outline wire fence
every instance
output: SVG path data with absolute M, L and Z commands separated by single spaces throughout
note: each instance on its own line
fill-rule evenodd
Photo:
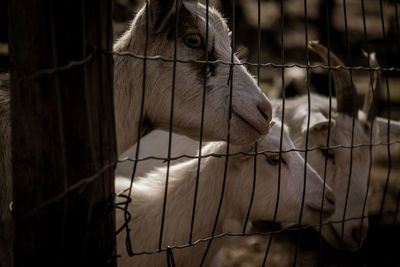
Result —
M 285 62 L 284 51 L 284 43 L 283 39 L 284 33 L 284 26 L 282 21 L 281 26 L 281 45 L 282 49 L 281 58 L 281 64 L 271 63 L 260 63 L 260 60 L 256 63 L 250 62 L 238 63 L 219 61 L 196 61 L 188 59 L 165 58 L 161 56 L 147 57 L 129 52 L 119 53 L 114 53 L 120 56 L 128 56 L 140 59 L 146 58 L 148 60 L 158 60 L 166 62 L 192 63 L 195 62 L 201 64 L 225 64 L 254 66 L 258 68 L 258 75 L 259 73 L 259 69 L 264 67 L 269 68 L 277 68 L 282 70 L 282 87 L 285 88 L 284 71 L 287 68 L 298 67 L 306 69 L 308 74 L 307 77 L 310 76 L 309 71 L 313 68 L 323 68 L 328 69 L 329 73 L 333 69 L 338 69 L 343 68 L 351 71 L 356 70 L 366 70 L 370 71 L 378 68 L 384 71 L 392 71 L 397 72 L 396 67 L 379 67 L 375 68 L 370 66 L 352 66 L 351 61 L 351 54 L 348 39 L 347 24 L 346 27 L 346 44 L 348 52 L 348 57 L 350 62 L 349 66 L 341 66 L 335 67 L 323 65 L 313 65 L 309 64 L 305 65 L 299 64 L 288 64 Z M 202 155 L 201 151 L 199 156 L 184 155 L 180 155 L 176 157 L 171 157 L 171 145 L 168 145 L 168 155 L 165 157 L 150 156 L 148 157 L 138 158 L 139 145 L 136 149 L 136 157 L 132 158 L 126 158 L 125 160 L 136 162 L 139 161 L 144 161 L 150 159 L 155 159 L 168 162 L 167 167 L 167 177 L 168 177 L 170 165 L 169 161 L 183 158 L 181 157 L 194 158 L 202 158 L 212 156 L 226 157 L 226 161 L 232 156 L 236 154 L 248 155 L 252 156 L 262 154 L 268 151 L 263 151 L 252 153 L 245 153 L 241 152 L 237 153 L 229 153 L 216 155 L 214 154 Z M 162 233 L 161 235 L 158 249 L 151 251 L 138 251 L 135 253 L 132 249 L 131 240 L 129 234 L 126 239 L 128 252 L 131 256 L 146 254 L 154 254 L 162 252 L 166 252 L 166 258 L 167 262 L 165 264 L 171 260 L 171 255 L 174 255 L 173 248 L 186 248 L 196 244 L 196 242 L 192 243 L 191 237 L 186 244 L 173 246 L 169 245 L 161 246 L 162 240 Z M 329 136 L 328 134 L 327 146 L 323 146 L 309 148 L 307 144 L 306 145 L 307 149 L 295 149 L 296 151 L 305 152 L 307 158 L 307 152 L 319 149 L 324 149 L 326 152 L 325 171 L 328 160 L 328 151 L 345 147 L 352 150 L 358 147 L 367 146 L 371 148 L 379 144 L 374 144 L 371 142 L 368 144 L 362 144 L 356 145 L 352 143 L 348 146 L 339 145 L 337 146 L 329 146 Z M 217 216 L 209 238 L 200 239 L 199 241 L 207 243 L 206 251 L 202 259 L 201 264 L 203 264 L 211 243 L 214 238 L 220 238 L 226 236 L 236 236 L 253 235 L 250 233 L 246 233 L 246 231 L 234 233 L 229 233 L 225 232 L 217 235 L 215 235 L 215 228 L 218 220 L 219 212 Z M 270 236 L 264 259 L 261 263 L 262 265 L 266 264 L 270 247 L 272 243 L 272 236 L 277 233 L 288 229 L 295 230 L 301 230 L 307 228 L 303 226 L 301 227 L 287 228 L 276 230 L 274 225 L 271 230 L 263 233 Z M 328 223 L 319 223 L 320 226 L 328 224 L 332 224 L 361 218 L 362 217 L 347 219 L 345 217 L 346 211 L 344 211 L 343 220 L 336 221 L 332 220 Z M 308 40 L 307 27 L 307 19 L 305 19 L 305 34 L 306 38 L 304 47 L 307 47 Z M 347 187 L 346 202 L 349 196 L 350 180 L 350 175 L 348 181 L 348 186 L 342 186 L 344 191 Z M 298 246 L 300 241 L 296 242 L 296 247 L 294 255 L 293 265 L 296 265 L 297 253 L 297 244 Z M 284 3 L 281 1 L 281 16 L 283 22 L 284 20 Z M 225 184 L 227 170 L 225 166 L 223 178 L 223 184 Z M 138 166 L 135 163 L 133 170 L 132 178 L 134 177 Z M 307 6 L 305 1 L 304 18 L 307 18 Z M 275 152 L 281 154 L 286 152 L 282 148 L 278 151 L 273 151 Z M 164 206 L 163 211 L 165 212 L 166 203 L 165 205 L 166 197 L 164 197 Z M 283 93 L 283 105 L 285 105 L 285 96 Z M 221 205 L 223 197 L 222 193 L 219 204 Z M 365 40 L 368 40 L 366 30 L 365 32 Z M 310 62 L 307 50 L 307 62 Z M 128 227 L 128 221 L 122 227 Z M 200 170 L 200 159 L 199 164 L 196 170 Z M 258 3 L 259 7 L 258 11 L 260 11 L 260 0 Z M 345 17 L 346 20 L 346 9 L 344 8 Z M 260 56 L 260 51 L 258 51 L 256 55 Z M 129 200 L 130 200 L 129 196 L 123 196 Z M 131 218 L 131 214 L 125 217 L 127 218 Z M 307 83 L 308 93 L 310 87 Z M 373 166 L 371 161 L 369 169 Z M 343 242 L 343 229 L 342 231 L 342 244 Z M 365 25 L 365 17 L 363 12 L 364 23 Z M 234 18 L 236 14 L 232 14 L 232 18 Z M 350 173 L 352 167 L 350 161 Z M 324 173 L 324 179 L 326 176 L 326 170 Z M 167 195 L 167 191 L 165 189 L 165 196 Z M 390 149 L 390 144 L 386 146 Z M 375 214 L 370 213 L 370 217 Z M 196 219 L 192 217 L 192 222 Z M 329 29 L 328 32 L 328 41 L 329 39 Z M 354 120 L 353 122 L 353 129 L 354 131 Z M 171 143 L 171 137 L 168 143 Z M 234 0 L 232 5 L 235 6 Z M 276 217 L 273 224 L 275 225 Z M 281 117 L 285 117 L 283 113 Z M 197 173 L 197 181 L 199 175 Z M 319 263 L 323 263 L 322 259 Z M 254 190 L 251 194 L 254 195 Z M 128 211 L 125 208 L 125 213 Z M 247 226 L 247 219 L 245 224 Z M 132 238 L 134 241 L 134 234 Z M 308 122 L 310 119 L 308 116 Z M 352 136 L 354 133 L 352 130 Z M 308 137 L 308 131 L 307 133 L 307 139 Z M 228 164 L 224 165 L 228 167 Z M 387 177 L 390 177 L 389 173 Z M 223 188 L 221 192 L 224 192 Z M 303 202 L 304 200 L 304 194 L 303 196 Z M 280 201 L 276 201 L 277 204 Z M 250 209 L 247 213 L 250 213 Z M 285 109 L 282 108 L 283 112 Z M 258 18 L 260 21 L 260 16 Z M 388 79 L 386 75 L 386 80 Z M 171 136 L 171 131 L 169 135 Z M 301 218 L 299 218 L 300 222 Z M 322 245 L 321 250 L 322 252 Z
M 133 142 L 136 146 L 127 157 L 122 157 L 118 160 L 112 161 L 97 167 L 87 176 L 74 183 L 69 184 L 62 192 L 42 201 L 40 205 L 20 214 L 12 213 L 17 221 L 26 219 L 35 215 L 57 203 L 64 201 L 72 192 L 82 192 L 84 188 L 101 178 L 103 174 L 108 172 L 119 164 L 130 162 L 130 170 L 125 189 L 111 201 L 105 207 L 103 213 L 109 214 L 116 210 L 117 224 L 117 248 L 109 256 L 111 260 L 116 258 L 120 266 L 129 263 L 143 263 L 140 259 L 144 255 L 160 255 L 158 259 L 148 261 L 155 266 L 174 266 L 190 262 L 191 257 L 201 259 L 193 264 L 204 266 L 210 263 L 211 258 L 215 252 L 212 248 L 220 245 L 214 243 L 226 238 L 247 237 L 230 245 L 228 249 L 224 248 L 224 261 L 218 264 L 225 266 L 233 266 L 232 261 L 236 259 L 242 264 L 233 251 L 240 249 L 234 246 L 239 244 L 247 246 L 246 252 L 254 258 L 253 265 L 260 266 L 311 265 L 304 253 L 312 251 L 312 255 L 316 260 L 311 260 L 312 265 L 349 265 L 371 266 L 380 263 L 368 253 L 378 246 L 388 247 L 384 244 L 374 244 L 373 242 L 385 242 L 371 237 L 374 229 L 383 230 L 378 227 L 383 225 L 384 230 L 390 229 L 389 235 L 398 236 L 399 232 L 399 208 L 400 198 L 398 169 L 395 163 L 399 158 L 399 138 L 391 136 L 391 132 L 398 130 L 396 124 L 390 124 L 392 117 L 399 118 L 398 107 L 400 101 L 398 80 L 400 68 L 388 55 L 398 53 L 399 35 L 399 29 L 398 6 L 397 1 L 385 2 L 381 0 L 376 2 L 376 6 L 379 10 L 379 19 L 381 36 L 378 44 L 371 44 L 369 34 L 364 0 L 360 0 L 361 8 L 360 12 L 362 21 L 362 38 L 366 44 L 362 47 L 369 57 L 376 50 L 380 66 L 357 64 L 361 61 L 354 55 L 355 51 L 360 51 L 360 47 L 352 47 L 352 32 L 349 32 L 347 5 L 354 5 L 353 1 L 343 0 L 341 8 L 336 7 L 336 12 L 341 11 L 344 21 L 344 33 L 340 33 L 345 43 L 338 45 L 335 39 L 338 35 L 337 31 L 334 37 L 330 35 L 336 29 L 332 24 L 332 5 L 326 5 L 326 14 L 320 14 L 321 18 L 325 16 L 326 36 L 325 44 L 328 49 L 328 60 L 327 64 L 317 63 L 311 63 L 313 57 L 309 51 L 310 34 L 309 29 L 310 22 L 309 5 L 310 1 L 304 0 L 303 5 L 303 14 L 298 21 L 302 21 L 304 28 L 303 46 L 305 58 L 299 63 L 288 63 L 288 57 L 286 53 L 286 47 L 289 40 L 285 38 L 287 26 L 294 22 L 287 19 L 288 5 L 287 1 L 249 1 L 256 3 L 253 17 L 256 17 L 256 52 L 249 61 L 241 62 L 237 61 L 235 55 L 237 41 L 240 37 L 237 28 L 243 28 L 236 19 L 238 15 L 243 20 L 242 14 L 237 14 L 238 10 L 242 10 L 245 3 L 237 0 L 225 1 L 221 4 L 230 4 L 230 14 L 224 14 L 229 20 L 232 32 L 231 37 L 230 60 L 216 58 L 209 52 L 216 44 L 209 45 L 216 39 L 214 31 L 210 31 L 210 27 L 214 27 L 209 16 L 215 16 L 215 12 L 211 13 L 211 6 L 208 0 L 203 3 L 206 11 L 204 15 L 198 14 L 190 14 L 200 16 L 205 25 L 203 41 L 205 53 L 203 59 L 181 58 L 179 50 L 182 39 L 180 28 L 185 26 L 182 21 L 185 17 L 178 15 L 169 23 L 174 25 L 172 34 L 173 38 L 167 42 L 172 48 L 172 57 L 154 54 L 150 47 L 153 43 L 154 34 L 150 32 L 151 5 L 158 1 L 146 1 L 144 10 L 136 16 L 142 16 L 146 22 L 143 28 L 142 36 L 144 40 L 143 49 L 138 52 L 135 48 L 129 47 L 132 51 L 113 51 L 105 49 L 92 48 L 79 59 L 70 60 L 64 65 L 55 65 L 55 67 L 39 69 L 32 72 L 19 72 L 18 82 L 27 82 L 45 76 L 60 75 L 64 72 L 85 66 L 99 56 L 113 56 L 115 61 L 120 57 L 128 62 L 133 60 L 140 61 L 141 65 L 138 69 L 138 77 L 142 80 L 141 87 L 133 97 L 140 99 L 139 103 L 137 124 L 128 129 L 135 129 L 137 139 Z M 297 68 L 305 70 L 305 80 L 303 84 L 306 88 L 305 102 L 307 106 L 307 113 L 304 120 L 306 124 L 304 135 L 304 141 L 301 146 L 287 148 L 284 142 L 286 133 L 283 126 L 280 130 L 280 140 L 276 146 L 267 150 L 257 141 L 250 150 L 245 151 L 234 149 L 238 144 L 232 144 L 231 135 L 231 128 L 233 99 L 235 87 L 235 69 L 244 66 L 256 72 L 257 84 L 263 89 L 271 83 L 268 75 L 279 77 L 281 86 L 280 99 L 274 101 L 274 105 L 278 105 L 280 114 L 276 113 L 282 122 L 290 127 L 291 119 L 287 113 L 287 105 L 291 105 L 291 99 L 286 97 L 287 70 Z M 217 151 L 201 150 L 211 139 L 203 137 L 209 132 L 204 123 L 208 104 L 210 91 L 207 86 L 210 82 L 207 71 L 201 71 L 199 80 L 202 86 L 201 98 L 200 119 L 196 135 L 196 140 L 191 143 L 191 153 L 179 153 L 179 139 L 173 132 L 175 126 L 176 106 L 176 87 L 180 86 L 177 77 L 184 74 L 178 72 L 179 66 L 194 66 L 192 64 L 208 68 L 224 65 L 229 68 L 229 74 L 224 76 L 228 91 L 227 98 L 227 111 L 225 115 L 227 132 L 224 138 L 226 145 L 221 147 L 217 146 Z M 332 134 L 341 135 L 335 132 L 334 119 L 338 127 L 340 123 L 337 119 L 336 108 L 333 102 L 334 95 L 332 87 L 334 72 L 344 70 L 350 74 L 351 86 L 359 85 L 361 81 L 367 80 L 367 84 L 372 86 L 375 82 L 374 73 L 381 72 L 383 92 L 386 96 L 385 110 L 381 111 L 386 117 L 386 135 L 378 140 L 374 136 L 374 126 L 367 128 L 368 143 L 358 143 L 357 115 L 353 114 L 351 122 L 351 136 L 347 136 L 351 142 L 338 142 Z M 340 219 L 326 219 L 321 212 L 318 219 L 315 223 L 306 225 L 302 223 L 305 211 L 306 187 L 308 181 L 307 162 L 312 161 L 313 152 L 322 152 L 319 157 L 323 159 L 323 168 L 313 167 L 317 170 L 323 170 L 318 173 L 323 180 L 324 190 L 322 194 L 321 210 L 324 206 L 325 184 L 330 186 L 328 178 L 333 172 L 331 153 L 350 151 L 349 162 L 342 167 L 347 175 L 346 180 L 342 182 L 342 192 L 345 192 L 343 206 L 338 209 L 343 212 Z M 165 98 L 169 109 L 161 111 L 167 114 L 168 121 L 165 121 L 162 127 L 166 130 L 164 137 L 166 147 L 155 147 L 163 150 L 164 155 L 160 157 L 161 151 L 146 156 L 146 146 L 156 142 L 143 134 L 148 132 L 146 121 L 149 115 L 144 105 L 152 95 L 147 83 L 152 76 L 158 75 L 157 70 L 153 69 L 159 63 L 166 63 L 169 68 L 168 73 L 171 72 L 171 92 Z M 240 230 L 228 231 L 221 230 L 221 218 L 225 208 L 227 195 L 232 195 L 227 190 L 232 189 L 230 182 L 234 174 L 231 169 L 233 164 L 238 162 L 234 158 L 250 159 L 252 163 L 252 169 L 249 177 L 253 177 L 248 182 L 251 186 L 248 198 L 247 209 L 240 212 Z M 280 224 L 280 216 L 279 212 L 283 204 L 279 200 L 285 196 L 280 195 L 283 171 L 286 167 L 284 155 L 300 151 L 305 161 L 304 166 L 304 173 L 299 173 L 303 178 L 303 188 L 295 188 L 301 193 L 301 197 L 298 215 L 298 219 L 290 222 L 296 224 Z M 265 156 L 269 161 L 274 154 L 278 155 L 276 163 L 276 171 L 270 175 L 277 179 L 276 198 L 271 200 L 274 204 L 274 209 L 266 212 L 270 214 L 269 223 L 263 222 L 260 228 L 255 227 L 259 224 L 251 219 L 254 208 L 255 197 L 260 189 L 257 186 L 261 178 L 257 171 L 263 166 L 260 166 L 259 156 Z M 328 122 L 326 132 L 323 141 L 323 145 L 314 145 L 310 125 L 312 117 L 312 84 L 311 76 L 313 70 L 324 70 L 328 81 L 323 85 L 328 88 L 327 104 L 328 112 L 324 115 Z M 274 27 L 279 29 L 279 63 L 273 63 L 267 60 L 263 61 L 263 49 L 266 44 L 264 33 L 269 32 L 262 29 L 262 14 L 264 5 L 269 3 L 279 7 L 279 23 Z M 210 209 L 206 218 L 198 217 L 199 207 L 205 209 L 200 203 L 205 199 L 199 199 L 202 182 L 204 178 L 202 172 L 211 166 L 210 162 L 215 163 L 210 159 L 218 159 L 222 164 L 221 172 L 216 173 L 214 179 L 220 182 L 217 187 L 220 192 L 214 200 L 214 207 L 205 207 Z M 195 178 L 189 190 L 193 190 L 192 203 L 182 202 L 180 206 L 172 207 L 168 205 L 171 200 L 170 195 L 179 199 L 174 192 L 178 190 L 173 184 L 180 185 L 178 175 L 185 177 L 174 164 L 178 161 L 188 164 L 189 160 L 195 160 L 190 171 Z M 365 240 L 356 233 L 352 232 L 352 238 L 356 239 L 360 244 L 365 243 L 359 251 L 350 253 L 346 250 L 345 223 L 355 221 L 362 225 L 364 220 L 370 220 L 368 234 Z M 380 206 L 368 210 L 368 214 L 364 213 L 375 192 L 369 192 L 374 185 L 373 158 L 374 153 L 379 160 L 387 155 L 387 160 L 382 160 L 383 178 L 379 178 L 382 196 L 378 198 L 378 204 L 369 206 Z M 352 186 L 359 186 L 366 189 L 362 202 L 360 216 L 347 217 L 347 205 L 351 200 Z M 336 241 L 338 248 L 333 248 L 318 234 L 317 243 L 312 241 L 307 244 L 311 230 L 322 234 L 323 230 L 336 224 L 341 225 L 341 230 L 333 237 Z M 148 161 L 157 166 L 164 165 L 164 171 L 159 171 L 152 175 L 146 175 L 138 180 L 141 164 Z M 394 23 L 392 27 L 395 31 L 393 40 L 387 35 L 388 31 L 384 14 L 385 5 L 394 8 Z M 367 169 L 367 172 L 363 172 L 364 178 L 361 184 L 355 184 L 351 181 L 359 176 L 356 172 L 360 172 L 360 166 L 356 165 L 359 159 L 353 158 L 353 154 L 358 156 L 357 150 L 364 149 L 363 169 Z M 153 210 L 162 214 L 154 213 L 161 218 L 156 230 L 149 227 L 152 225 L 142 225 L 140 220 Z M 343 53 L 337 53 L 339 58 L 346 59 L 347 64 L 342 66 L 333 66 L 329 56 L 330 53 L 336 52 L 335 47 Z M 179 1 L 172 1 L 171 13 L 184 14 L 185 7 L 179 5 Z M 257 241 L 257 252 L 249 250 L 248 240 L 256 241 L 251 237 L 261 237 Z M 145 186 L 147 183 L 142 184 L 147 178 L 150 186 L 154 186 L 154 192 L 140 191 L 140 186 Z M 171 233 L 175 233 L 181 231 L 187 234 L 184 241 L 170 237 Z M 1 254 L 0 265 L 7 264 L 6 258 L 10 256 L 11 250 Z M 179 222 L 179 215 L 185 220 L 189 213 L 186 229 L 175 229 L 183 224 Z M 285 244 L 292 249 L 288 252 L 281 248 L 273 248 L 277 244 Z M 274 257 L 274 253 L 291 259 L 278 262 Z M 204 231 L 199 234 L 199 222 L 207 221 Z M 393 266 L 398 265 L 398 260 L 389 264 L 384 258 L 381 263 Z M 111 8 L 108 9 L 107 24 L 111 25 Z M 392 254 L 390 260 L 396 259 L 396 255 L 392 249 L 387 251 Z M 170 211 L 174 207 L 177 218 L 172 218 Z M 386 151 L 373 152 L 375 148 L 385 148 Z M 398 241 L 389 244 L 395 248 L 399 247 Z M 283 241 L 286 237 L 281 238 L 282 234 L 290 235 L 289 240 Z M 394 203 L 386 204 L 389 196 Z M 142 232 L 141 238 L 137 239 L 135 235 Z M 334 3 L 339 6 L 339 1 L 328 1 Z M 378 257 L 382 256 L 382 251 L 378 251 Z M 89 103 L 85 102 L 86 108 L 90 108 Z M 136 209 L 142 205 L 146 209 Z M 120 74 L 115 70 L 114 75 L 118 76 Z M 335 85 L 336 95 L 338 94 L 336 83 Z M 138 192 L 138 199 L 135 198 L 135 193 Z M 269 70 L 272 74 L 264 75 Z M 249 229 L 253 222 L 253 230 Z M 133 208 L 136 200 L 138 204 Z M 115 144 L 121 141 L 116 139 Z M 115 89 L 115 77 L 114 79 L 114 91 Z M 389 205 L 390 209 L 384 208 Z M 336 142 L 332 144 L 333 138 Z M 358 63 L 353 65 L 353 61 Z M 173 146 L 177 146 L 176 151 Z M 335 158 L 339 162 L 340 158 Z M 329 240 L 329 236 L 324 238 Z M 136 185 L 139 189 L 135 190 Z M 100 20 L 104 18 L 96 18 Z M 146 140 L 150 140 L 150 144 Z M 155 248 L 152 244 L 156 244 Z

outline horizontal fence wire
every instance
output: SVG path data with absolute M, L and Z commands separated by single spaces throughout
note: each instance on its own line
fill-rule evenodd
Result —
M 167 246 L 158 250 L 150 251 L 143 251 L 133 252 L 131 256 L 150 255 L 158 254 L 166 251 L 170 249 L 182 249 L 195 246 L 200 243 L 207 242 L 213 239 L 217 239 L 227 237 L 253 236 L 267 236 L 274 235 L 285 232 L 289 231 L 296 232 L 300 230 L 304 230 L 313 228 L 321 226 L 325 226 L 342 223 L 344 220 L 334 220 L 336 221 L 331 221 L 320 224 L 311 224 L 299 226 L 283 227 L 278 230 L 262 232 L 248 233 L 239 232 L 235 233 L 223 233 L 203 238 L 198 239 L 190 244 L 188 243 L 181 245 Z M 385 211 L 381 213 L 380 212 L 374 213 L 367 215 L 355 217 L 347 218 L 344 221 L 347 222 L 361 219 L 362 218 L 367 218 L 379 215 L 397 214 L 398 210 L 394 210 L 392 211 Z
M 70 193 L 76 191 L 82 191 L 85 187 L 99 179 L 100 179 L 103 174 L 111 168 L 114 169 L 118 163 L 116 160 L 115 162 L 105 165 L 92 175 L 88 177 L 84 178 L 73 184 L 68 186 L 63 192 L 59 194 L 54 197 L 44 201 L 40 205 L 33 209 L 28 211 L 18 210 L 18 213 L 13 213 L 14 217 L 18 220 L 23 220 L 32 216 L 38 213 L 45 208 L 49 207 L 51 205 L 61 201 Z
M 379 67 L 361 66 L 330 66 L 318 64 L 311 64 L 307 65 L 296 63 L 284 64 L 270 63 L 272 62 L 264 63 L 240 62 L 241 63 L 233 62 L 228 62 L 221 60 L 207 61 L 203 60 L 181 59 L 166 58 L 161 56 L 147 56 L 135 54 L 131 52 L 124 52 L 104 51 L 99 54 L 110 54 L 118 56 L 122 56 L 131 57 L 136 59 L 157 60 L 165 62 L 190 63 L 195 63 L 207 65 L 212 64 L 219 64 L 239 66 L 243 65 L 267 68 L 271 67 L 274 68 L 292 68 L 313 69 L 338 70 L 342 69 L 347 70 L 384 71 L 385 72 L 400 72 L 400 68 L 396 67 L 385 67 L 377 66 Z M 84 58 L 80 60 L 72 61 L 65 65 L 46 69 L 39 70 L 34 72 L 26 72 L 22 70 L 18 70 L 24 75 L 19 79 L 27 81 L 34 79 L 42 75 L 48 75 L 69 70 L 72 68 L 83 65 L 90 61 L 94 56 L 100 53 L 93 48 L 93 51 Z M 9 69 L 0 68 L 1 71 L 8 73 Z M 10 69 L 15 69 L 11 65 Z
M 92 59 L 96 53 L 95 50 L 88 55 L 80 60 L 74 61 L 70 61 L 68 64 L 61 66 L 51 68 L 40 70 L 30 73 L 24 73 L 24 74 L 21 79 L 25 81 L 33 80 L 34 79 L 42 75 L 46 75 L 55 74 L 72 69 L 73 67 L 82 66 L 84 65 Z
M 112 54 L 118 56 L 132 57 L 136 59 L 149 60 L 157 60 L 165 62 L 191 63 L 195 63 L 207 65 L 212 64 L 219 64 L 239 66 L 244 65 L 268 68 L 270 67 L 275 68 L 282 68 L 286 69 L 291 68 L 314 69 L 337 70 L 343 69 L 346 70 L 359 70 L 372 71 L 395 72 L 400 72 L 400 68 L 396 67 L 385 67 L 377 66 L 379 67 L 361 66 L 330 66 L 318 64 L 311 64 L 307 65 L 296 63 L 284 64 L 270 63 L 272 62 L 264 63 L 240 62 L 241 63 L 233 62 L 228 62 L 220 60 L 210 61 L 200 60 L 167 58 L 160 56 L 150 56 L 138 55 L 131 52 L 124 52 L 104 51 L 99 54 Z M 75 61 L 71 61 L 67 64 L 62 66 L 40 70 L 33 72 L 25 72 L 21 69 L 20 71 L 23 75 L 21 79 L 26 81 L 34 79 L 42 75 L 48 75 L 69 70 L 74 67 L 81 66 L 90 61 L 95 55 L 99 53 L 98 51 L 92 51 L 83 59 Z M 0 68 L 1 71 L 8 73 L 9 69 Z M 10 66 L 12 70 L 14 66 Z
M 142 161 L 151 160 L 151 159 L 163 161 L 172 160 L 178 160 L 183 158 L 192 159 L 215 157 L 221 158 L 226 156 L 231 157 L 242 155 L 252 156 L 257 155 L 262 155 L 266 153 L 274 153 L 278 154 L 280 153 L 299 152 L 303 153 L 307 151 L 310 152 L 310 151 L 321 150 L 325 152 L 326 150 L 345 149 L 360 148 L 365 147 L 392 146 L 390 145 L 400 144 L 400 140 L 396 140 L 389 143 L 384 142 L 373 144 L 359 144 L 351 146 L 340 145 L 332 146 L 319 146 L 313 147 L 306 149 L 297 149 L 299 148 L 276 150 L 263 150 L 255 152 L 241 152 L 229 153 L 228 155 L 224 154 L 214 153 L 205 154 L 200 156 L 194 156 L 186 154 L 170 157 L 148 156 L 142 158 L 138 158 L 124 157 L 119 159 L 117 163 L 129 162 Z
M 296 67 L 306 69 L 314 69 L 318 68 L 325 69 L 338 70 L 342 69 L 349 70 L 364 70 L 368 71 L 375 70 L 379 70 L 389 72 L 399 72 L 400 68 L 396 67 L 385 67 L 377 66 L 379 67 L 357 66 L 330 66 L 318 64 L 313 64 L 307 65 L 295 63 L 286 64 L 270 63 L 272 62 L 264 63 L 257 63 L 245 61 L 246 62 L 229 62 L 221 60 L 207 61 L 203 60 L 183 59 L 178 59 L 168 58 L 161 56 L 145 56 L 133 53 L 128 51 L 124 52 L 104 51 L 102 52 L 108 54 L 112 54 L 118 56 L 124 56 L 131 57 L 136 59 L 157 60 L 165 62 L 171 62 L 188 63 L 211 64 L 220 64 L 229 65 L 240 66 L 244 65 L 257 67 L 288 68 L 292 68 Z

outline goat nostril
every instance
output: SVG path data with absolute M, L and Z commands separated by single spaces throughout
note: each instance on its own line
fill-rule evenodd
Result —
M 331 197 L 327 197 L 326 200 L 330 205 L 335 206 L 336 205 L 334 196 L 333 198 Z
M 334 194 L 329 191 L 325 194 L 324 204 L 322 212 L 323 215 L 327 217 L 328 216 L 332 215 L 335 212 L 336 208 L 336 200 Z
M 260 104 L 257 107 L 262 116 L 267 122 L 269 124 L 272 118 L 272 109 L 271 104 L 268 102 Z
M 336 203 L 336 199 L 333 193 L 329 191 L 325 193 L 325 201 L 329 204 L 335 207 Z

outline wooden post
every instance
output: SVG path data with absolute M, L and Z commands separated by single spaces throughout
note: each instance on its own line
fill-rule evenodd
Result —
M 13 177 L 15 224 L 14 266 L 115 266 L 115 219 L 113 211 L 114 167 L 116 159 L 112 94 L 113 67 L 112 56 L 102 52 L 112 50 L 111 0 L 13 0 L 9 2 L 10 14 L 10 59 L 13 69 L 11 73 L 11 105 Z
M 8 1 L 0 1 L 0 42 L 3 43 L 7 43 L 8 41 Z
M 0 80 L 2 78 L 2 74 L 1 73 L 4 72 L 9 69 L 8 62 L 8 49 L 7 45 L 8 41 L 8 1 L 0 1 Z

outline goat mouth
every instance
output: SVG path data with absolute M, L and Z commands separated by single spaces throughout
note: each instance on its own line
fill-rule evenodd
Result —
M 335 242 L 330 242 L 333 247 L 340 250 L 357 251 L 361 248 L 360 244 L 356 245 L 352 245 L 347 243 L 344 239 L 344 236 L 342 239 L 341 234 L 342 233 L 337 232 L 333 225 L 334 224 L 328 224 L 328 230 L 332 233 L 334 241 Z M 343 235 L 345 234 L 344 232 Z
M 259 135 L 263 135 L 265 134 L 260 127 L 257 126 L 259 125 L 255 125 L 257 124 L 246 119 L 238 113 L 236 111 L 232 110 L 232 115 L 236 116 L 240 120 L 251 128 L 255 130 Z
M 308 210 L 312 212 L 313 214 L 313 216 L 318 217 L 322 217 L 320 218 L 325 219 L 329 217 L 332 213 L 327 213 L 326 211 L 319 209 L 321 208 L 312 207 L 308 205 L 306 206 L 308 209 Z
M 324 219 L 328 218 L 329 217 L 333 214 L 334 214 L 335 210 L 336 210 L 335 207 L 336 206 L 330 207 L 326 205 L 325 204 L 324 209 L 321 210 L 321 206 L 318 206 L 306 205 L 308 209 L 319 216 L 320 216 Z

